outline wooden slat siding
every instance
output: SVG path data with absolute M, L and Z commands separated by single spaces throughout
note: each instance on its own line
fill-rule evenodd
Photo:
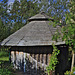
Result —
M 30 61 L 32 64 L 32 59 Z M 29 55 L 32 57 L 32 54 Z
M 34 54 L 32 54 L 32 58 L 34 58 Z
M 48 55 L 48 66 L 49 64 L 49 60 L 50 58 L 48 53 Z
M 34 63 L 33 59 L 32 58 L 32 61 L 32 69 L 34 69 Z M 33 58 L 35 57 L 34 56 L 34 54 L 32 54 L 32 57 Z
M 37 66 L 37 70 L 38 68 L 38 54 L 36 54 Z
M 19 66 L 19 53 L 20 52 L 16 51 L 16 67 L 18 70 Z
M 24 51 L 24 72 L 26 72 L 26 59 L 25 61 L 26 57 L 26 53 Z
M 16 69 L 16 51 L 14 51 L 14 66 Z
M 38 54 L 36 54 L 36 59 L 38 63 Z
M 44 58 L 42 53 L 42 64 L 43 62 L 43 58 Z
M 11 64 L 11 50 L 9 48 L 9 61 Z
M 46 54 L 46 66 L 48 63 L 48 54 Z
M 20 51 L 19 54 L 19 71 L 21 68 L 21 62 Z
M 46 65 L 46 54 L 44 54 L 44 65 Z M 44 70 L 46 70 L 46 66 L 44 66 Z
M 23 69 L 22 62 L 23 64 L 22 60 L 23 62 L 23 52 L 20 52 L 20 65 L 21 63 L 20 67 L 21 65 L 21 69 Z
M 30 55 L 31 54 L 27 53 L 28 57 L 28 60 L 30 60 Z
M 40 63 L 42 63 L 42 54 L 40 54 Z
M 14 51 L 11 51 L 11 61 L 13 64 L 14 67 Z
M 46 64 L 46 54 L 44 54 L 44 64 Z

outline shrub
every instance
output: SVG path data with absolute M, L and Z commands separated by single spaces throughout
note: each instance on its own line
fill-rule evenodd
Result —
M 11 75 L 11 71 L 10 71 L 7 69 L 0 69 L 0 75 Z

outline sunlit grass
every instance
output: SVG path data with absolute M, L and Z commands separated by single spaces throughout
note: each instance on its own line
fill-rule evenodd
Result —
M 0 57 L 0 61 L 9 61 L 9 57 L 8 56 L 6 57 Z

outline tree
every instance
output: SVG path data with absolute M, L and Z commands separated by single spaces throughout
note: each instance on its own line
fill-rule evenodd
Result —
M 72 60 L 71 71 L 72 73 L 72 68 L 73 70 L 75 59 L 74 61 L 75 57 L 75 53 L 74 55 L 75 51 L 75 1 L 74 0 L 70 0 L 69 9 L 70 11 L 71 12 L 66 14 L 66 20 L 65 18 L 66 22 L 66 27 L 61 28 L 64 30 L 63 33 L 63 37 L 66 42 L 66 44 L 68 44 L 70 48 L 71 46 L 72 50 Z M 65 37 L 65 35 L 66 35 L 66 36 Z
M 17 0 L 15 0 L 13 4 L 12 9 L 10 11 L 11 16 L 10 17 L 11 21 L 12 21 L 15 23 L 11 23 L 13 27 L 12 29 L 12 33 L 19 29 L 27 23 L 27 19 L 36 14 L 39 12 L 39 8 L 36 3 L 34 3 L 31 1 L 24 0 L 20 0 L 20 2 Z
M 72 48 L 72 60 L 71 71 L 72 73 L 72 68 L 73 70 L 75 59 L 74 61 L 75 57 L 75 53 L 74 55 L 75 51 L 75 1 L 74 0 L 70 0 L 68 5 L 69 9 L 69 12 L 64 13 L 67 15 L 65 15 L 65 19 L 66 25 L 63 25 L 63 22 L 61 25 L 61 29 L 62 35 L 58 35 L 60 33 L 56 32 L 58 33 L 54 35 L 56 36 L 57 35 L 57 36 L 62 37 L 62 41 L 65 41 L 66 45 L 68 45 L 71 50 Z M 57 20 L 56 23 L 58 23 L 59 24 Z M 57 39 L 59 39 L 58 37 Z
M 0 3 L 0 42 L 8 36 L 8 28 L 7 23 L 8 19 L 7 8 L 7 4 L 8 0 L 2 0 Z
M 62 0 L 64 1 L 60 0 L 34 0 L 34 2 L 36 2 L 41 9 L 39 10 L 42 11 L 46 12 L 47 15 L 55 19 L 56 21 L 58 17 L 58 20 L 62 19 L 63 21 L 65 16 L 65 12 L 69 11 L 68 10 L 68 7 L 67 6 L 69 2 L 67 1 L 69 0 Z
M 62 41 L 65 41 L 66 45 L 68 45 L 71 50 L 72 48 L 72 60 L 71 71 L 71 73 L 74 66 L 75 58 L 75 53 L 74 55 L 75 51 L 75 1 L 73 0 L 68 1 L 68 0 L 63 1 L 61 0 L 57 0 L 53 2 L 53 0 L 50 0 L 51 7 L 49 11 L 51 13 L 47 13 L 53 16 L 55 21 L 54 24 L 54 26 L 59 25 L 61 26 L 61 35 L 59 32 L 55 33 L 53 37 L 56 42 L 57 42 L 58 38 L 59 40 L 61 36 Z

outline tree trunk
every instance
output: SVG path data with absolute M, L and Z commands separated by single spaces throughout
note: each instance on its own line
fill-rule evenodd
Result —
M 72 60 L 71 69 L 71 73 L 74 66 L 75 55 L 73 51 L 72 52 Z

